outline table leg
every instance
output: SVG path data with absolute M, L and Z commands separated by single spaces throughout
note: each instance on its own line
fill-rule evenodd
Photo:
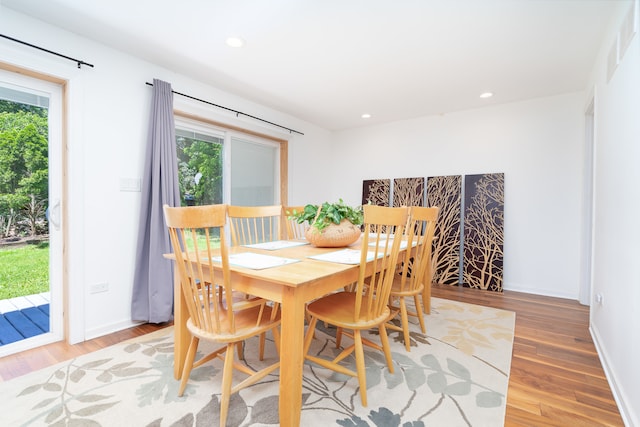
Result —
M 422 295 L 423 303 L 423 312 L 426 314 L 430 314 L 431 310 L 431 288 L 432 284 L 430 283 L 426 283 L 424 287 Z
M 281 427 L 299 427 L 300 421 L 302 398 L 302 381 L 304 357 L 303 352 L 305 304 L 294 287 L 288 287 L 283 291 L 281 325 L 280 370 L 279 418 Z
M 186 327 L 186 323 L 188 318 L 188 310 L 183 295 L 180 282 L 179 275 L 174 265 L 174 377 L 179 380 L 181 378 L 184 362 L 189 345 L 190 339 L 189 333 Z
M 425 279 L 424 282 L 424 287 L 422 295 L 423 303 L 423 311 L 426 315 L 431 313 L 431 292 L 433 272 L 433 266 L 431 261 L 429 261 L 427 269 L 424 274 Z

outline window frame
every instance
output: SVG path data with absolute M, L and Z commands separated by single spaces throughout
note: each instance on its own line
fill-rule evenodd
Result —
M 278 156 L 279 170 L 279 182 L 275 183 L 279 188 L 279 194 L 274 195 L 280 200 L 277 204 L 288 205 L 288 141 L 284 139 L 278 138 L 267 134 L 254 131 L 238 126 L 232 125 L 201 116 L 174 109 L 175 128 L 180 127 L 179 123 L 194 127 L 196 131 L 200 129 L 205 133 L 218 132 L 224 141 L 223 152 L 223 171 L 230 167 L 229 149 L 232 138 L 236 138 L 249 141 L 271 145 L 275 143 L 279 148 Z M 230 199 L 230 183 L 228 183 L 228 177 L 226 171 L 223 180 L 223 200 L 227 203 Z

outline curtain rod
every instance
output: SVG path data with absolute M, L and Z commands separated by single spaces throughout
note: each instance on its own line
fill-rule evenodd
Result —
M 84 61 L 73 58 L 56 52 L 34 45 L 12 37 L 0 33 L 0 37 L 31 47 L 51 54 L 64 58 L 77 63 L 77 67 L 79 68 L 83 65 L 85 65 L 93 68 L 95 66 Z
M 172 90 L 172 93 L 192 99 L 200 102 L 220 108 L 225 110 L 230 111 L 236 114 L 236 116 L 243 115 L 268 124 L 287 130 L 291 133 L 296 133 L 304 136 L 304 133 L 286 127 L 266 120 L 249 114 L 226 107 L 204 100 L 185 94 Z M 146 82 L 147 85 L 152 86 L 152 83 Z

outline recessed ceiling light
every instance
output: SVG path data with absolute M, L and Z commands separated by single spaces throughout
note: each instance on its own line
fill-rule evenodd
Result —
M 491 92 L 485 92 L 480 95 L 480 98 L 489 98 L 493 96 L 493 93 Z
M 228 46 L 236 48 L 243 47 L 245 43 L 243 39 L 238 37 L 230 37 L 226 39 L 226 43 Z
M 364 119 L 366 119 L 371 118 L 371 114 L 365 113 L 360 116 Z

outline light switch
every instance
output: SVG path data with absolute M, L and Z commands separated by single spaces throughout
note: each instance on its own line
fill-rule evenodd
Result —
M 120 178 L 120 191 L 136 192 L 140 192 L 141 190 L 141 180 L 138 178 Z

